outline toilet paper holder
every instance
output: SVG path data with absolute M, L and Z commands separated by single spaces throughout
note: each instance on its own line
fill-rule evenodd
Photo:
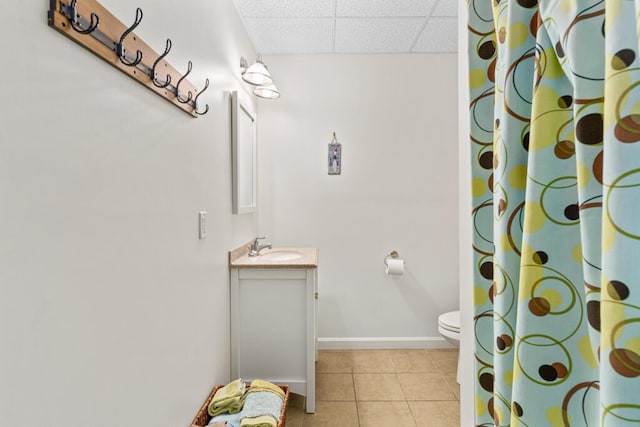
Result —
M 384 258 L 385 272 L 387 275 L 398 276 L 402 275 L 404 271 L 405 266 L 405 262 L 401 257 L 400 259 L 397 251 L 393 250 L 391 253 Z
M 398 258 L 399 256 L 398 252 L 396 250 L 392 250 L 384 259 L 385 266 L 388 266 L 387 261 L 389 258 L 394 259 Z

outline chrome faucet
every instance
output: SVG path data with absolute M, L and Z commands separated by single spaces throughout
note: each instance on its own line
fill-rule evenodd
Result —
M 249 248 L 250 250 L 248 254 L 248 256 L 252 257 L 259 256 L 261 250 L 266 248 L 270 249 L 272 248 L 272 244 L 271 243 L 267 243 L 262 245 L 259 244 L 259 240 L 264 239 L 267 237 L 265 236 L 263 237 L 256 237 L 253 242 Z

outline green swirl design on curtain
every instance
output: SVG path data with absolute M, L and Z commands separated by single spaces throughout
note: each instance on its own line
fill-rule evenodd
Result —
M 638 60 L 640 0 L 569 1 L 539 2 L 535 0 L 468 0 L 468 15 L 471 167 L 472 171 L 475 330 L 476 426 L 619 426 L 640 425 L 640 265 L 640 136 L 640 64 Z

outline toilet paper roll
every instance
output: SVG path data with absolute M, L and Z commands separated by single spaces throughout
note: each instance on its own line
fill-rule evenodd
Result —
M 388 259 L 385 261 L 386 265 L 386 275 L 402 275 L 404 270 L 405 263 L 403 259 L 397 258 L 393 259 Z

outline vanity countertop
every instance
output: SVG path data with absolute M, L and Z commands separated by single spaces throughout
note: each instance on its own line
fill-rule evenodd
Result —
M 229 268 L 318 268 L 319 249 L 315 248 L 306 248 L 278 247 L 271 249 L 265 249 L 261 251 L 259 256 L 251 257 L 248 256 L 248 245 L 244 245 L 234 250 L 229 252 Z M 277 253 L 299 253 L 301 257 L 294 259 L 278 260 Z M 276 255 L 276 259 L 270 258 L 269 254 Z

